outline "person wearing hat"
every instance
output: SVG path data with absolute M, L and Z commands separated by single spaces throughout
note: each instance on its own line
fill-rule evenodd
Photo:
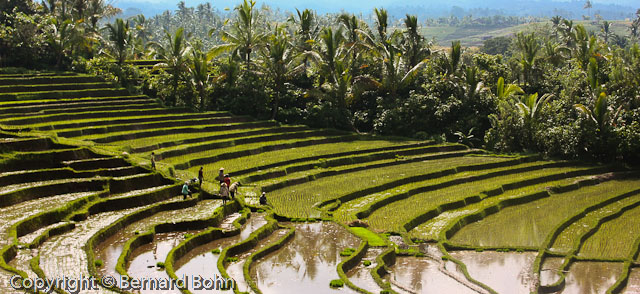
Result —
M 152 152 L 150 158 L 151 162 L 151 166 L 154 171 L 156 169 L 156 165 L 155 154 L 156 153 Z
M 185 182 L 182 188 L 183 200 L 186 200 L 187 196 L 191 196 L 191 191 L 190 193 L 188 181 L 185 181 Z
M 225 205 L 227 200 L 229 200 L 229 187 L 223 182 L 220 187 L 220 189 L 219 193 L 223 201 L 223 205 Z
M 260 195 L 259 201 L 260 205 L 267 205 L 267 203 L 266 192 L 262 192 L 261 197 Z

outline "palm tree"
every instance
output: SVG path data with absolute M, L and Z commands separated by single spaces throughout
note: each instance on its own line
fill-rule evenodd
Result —
M 342 14 L 338 16 L 338 20 L 346 31 L 345 32 L 346 34 L 345 45 L 351 53 L 351 64 L 350 73 L 355 75 L 359 57 L 360 49 L 362 46 L 360 39 L 360 33 L 364 25 L 360 23 L 362 22 L 354 15 Z
M 585 5 L 583 7 L 584 9 L 588 9 L 588 17 L 591 18 L 591 9 L 593 6 L 592 7 L 592 2 L 590 0 L 586 0 Z
M 574 29 L 574 35 L 575 45 L 573 48 L 573 57 L 578 59 L 583 69 L 586 69 L 591 57 L 595 57 L 600 50 L 600 47 L 595 36 L 590 37 L 584 26 L 580 25 L 576 25 Z
M 377 13 L 384 19 L 379 20 L 378 30 L 379 38 L 374 38 L 362 30 L 358 30 L 365 45 L 374 59 L 375 63 L 383 65 L 383 71 L 381 72 L 380 81 L 375 80 L 367 76 L 358 76 L 354 78 L 357 83 L 364 83 L 389 92 L 391 98 L 396 98 L 397 91 L 406 87 L 418 73 L 420 68 L 426 64 L 426 60 L 420 60 L 414 67 L 407 68 L 406 61 L 402 56 L 402 50 L 398 44 L 402 35 L 400 32 L 395 30 L 390 36 L 387 36 L 384 17 L 386 12 L 382 13 L 378 11 Z
M 199 110 L 203 112 L 206 108 L 207 90 L 206 90 L 211 81 L 211 77 L 209 71 L 209 64 L 210 60 L 207 56 L 207 54 L 203 53 L 199 46 L 196 46 L 196 50 L 192 50 L 192 56 L 190 65 L 188 69 L 191 77 L 191 82 L 198 92 L 199 96 Z
M 154 68 L 163 68 L 168 71 L 171 76 L 172 84 L 172 94 L 169 98 L 168 104 L 175 107 L 177 103 L 177 97 L 178 83 L 187 70 L 187 58 L 192 48 L 188 44 L 184 35 L 184 28 L 179 28 L 173 36 L 165 30 L 165 46 L 162 46 L 157 43 L 153 43 L 149 44 L 156 50 L 156 58 L 164 60 L 165 61 L 155 65 Z
M 560 30 L 560 26 L 562 22 L 563 18 L 561 16 L 557 16 L 557 15 L 551 18 L 552 25 L 552 29 L 553 35 L 556 40 L 558 39 Z
M 300 52 L 311 52 L 313 49 L 313 44 L 315 43 L 320 32 L 320 27 L 317 22 L 315 13 L 308 9 L 303 10 L 302 12 L 296 9 L 297 17 L 291 16 L 288 21 L 298 26 L 294 30 L 296 38 L 295 45 L 296 49 Z M 305 72 L 309 62 L 308 56 L 305 53 L 301 61 Z
M 297 56 L 286 32 L 283 28 L 276 28 L 274 35 L 270 36 L 261 53 L 263 61 L 263 66 L 264 70 L 271 78 L 273 89 L 275 93 L 272 99 L 272 107 L 271 120 L 276 118 L 282 93 L 285 89 L 285 83 L 294 75 L 303 71 L 305 67 L 305 63 L 299 63 L 296 59 Z
M 132 36 L 129 29 L 129 22 L 119 18 L 112 24 L 110 23 L 106 25 L 104 29 L 107 31 L 108 37 L 107 42 L 109 46 L 106 46 L 107 52 L 106 52 L 109 57 L 115 59 L 118 65 L 122 66 L 127 59 L 130 55 L 132 40 Z
M 56 18 L 52 18 L 46 28 L 46 40 L 56 57 L 56 67 L 61 70 L 62 66 L 62 60 L 65 55 L 72 55 L 74 47 L 78 41 L 79 37 L 74 23 L 69 19 L 62 21 Z
M 325 27 L 320 35 L 320 49 L 309 53 L 319 68 L 320 83 L 322 91 L 315 89 L 308 92 L 308 94 L 332 101 L 337 107 L 342 116 L 345 118 L 350 129 L 357 132 L 350 112 L 348 108 L 348 101 L 353 97 L 352 86 L 351 88 L 352 75 L 348 68 L 350 68 L 349 59 L 345 59 L 348 49 L 344 46 L 345 40 L 341 27 L 335 31 L 330 27 Z
M 608 44 L 609 43 L 609 39 L 613 36 L 613 32 L 611 30 L 611 23 L 605 20 L 606 21 L 603 21 L 600 27 L 601 29 L 601 35 L 605 42 L 606 43 Z
M 538 40 L 533 32 L 526 35 L 521 32 L 517 34 L 517 45 L 520 51 L 520 63 L 523 69 L 523 78 L 526 86 L 530 84 L 533 69 L 536 65 L 537 55 L 541 47 Z
M 221 31 L 221 39 L 228 43 L 216 46 L 210 51 L 210 55 L 214 56 L 226 51 L 235 51 L 241 56 L 244 61 L 246 66 L 246 70 L 250 70 L 252 53 L 258 51 L 264 42 L 266 35 L 262 30 L 259 24 L 261 17 L 259 11 L 255 9 L 256 2 L 252 0 L 243 0 L 242 4 L 238 5 L 235 9 L 237 13 L 230 30 Z
M 462 50 L 461 46 L 460 41 L 454 41 L 452 42 L 451 51 L 449 57 L 447 60 L 446 65 L 446 69 L 448 74 L 451 75 L 455 75 L 458 69 L 461 60 Z
M 382 8 L 383 9 L 374 8 L 374 12 L 376 16 L 376 17 L 375 21 L 379 40 L 384 43 L 387 39 L 388 18 L 388 14 L 386 9 Z
M 570 58 L 571 54 L 570 49 L 551 40 L 547 40 L 545 43 L 543 48 L 544 52 L 544 59 L 548 62 L 556 67 L 560 67 L 564 62 Z
M 295 32 L 296 37 L 297 35 L 296 46 L 300 52 L 311 51 L 312 49 L 312 45 L 315 41 L 320 31 L 320 27 L 317 22 L 315 13 L 308 9 L 303 10 L 302 12 L 296 9 L 297 17 L 291 16 L 288 21 L 296 25 Z
M 403 51 L 403 55 L 406 62 L 406 71 L 414 67 L 431 55 L 430 45 L 426 43 L 424 37 L 419 32 L 417 16 L 407 14 L 404 22 L 406 30 L 404 34 Z

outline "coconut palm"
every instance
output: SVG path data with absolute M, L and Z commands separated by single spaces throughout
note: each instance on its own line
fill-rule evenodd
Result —
M 430 44 L 427 43 L 424 38 L 419 32 L 417 16 L 407 14 L 404 20 L 405 28 L 403 44 L 402 45 L 406 68 L 407 71 L 414 67 L 431 55 Z
M 129 21 L 125 21 L 119 17 L 113 24 L 110 23 L 106 25 L 104 29 L 107 33 L 106 55 L 115 60 L 121 67 L 131 54 L 131 51 L 133 40 L 132 34 L 130 32 Z
M 215 56 L 223 52 L 234 51 L 245 61 L 246 70 L 250 70 L 251 66 L 251 56 L 259 50 L 264 43 L 267 34 L 263 32 L 263 28 L 259 22 L 261 21 L 261 16 L 259 12 L 255 7 L 256 2 L 252 0 L 243 0 L 242 4 L 238 5 L 235 9 L 237 13 L 232 25 L 229 30 L 222 31 L 221 35 L 221 39 L 228 43 L 216 46 L 210 51 L 210 56 Z
M 65 20 L 60 20 L 56 18 L 52 18 L 46 28 L 46 40 L 56 57 L 56 66 L 59 70 L 62 68 L 62 60 L 65 55 L 71 55 L 75 46 L 79 41 L 80 37 L 76 29 L 75 23 L 69 19 Z
M 532 71 L 536 65 L 537 57 L 538 53 L 541 48 L 537 38 L 533 32 L 526 35 L 521 32 L 517 34 L 517 38 L 516 43 L 520 52 L 520 63 L 522 67 L 523 71 L 523 78 L 525 85 L 529 85 L 531 81 L 532 77 Z
M 268 74 L 272 82 L 274 93 L 272 100 L 272 108 L 271 119 L 275 119 L 277 115 L 280 98 L 285 89 L 285 83 L 295 75 L 301 73 L 305 67 L 304 63 L 298 62 L 297 55 L 286 31 L 282 28 L 276 28 L 275 33 L 269 37 L 268 41 L 261 52 L 264 72 Z
M 196 49 L 191 51 L 192 55 L 189 66 L 188 70 L 191 78 L 190 81 L 197 91 L 199 96 L 199 110 L 203 112 L 206 108 L 207 92 L 207 88 L 211 82 L 211 76 L 209 72 L 210 65 L 210 60 L 207 56 L 207 54 L 203 53 L 200 46 L 196 46 Z
M 611 30 L 611 23 L 605 20 L 606 21 L 603 21 L 600 27 L 601 31 L 601 36 L 607 44 L 609 43 L 609 39 L 613 36 L 613 32 Z
M 307 94 L 331 101 L 337 108 L 341 115 L 346 119 L 348 126 L 351 130 L 356 131 L 352 116 L 348 108 L 348 101 L 352 101 L 354 94 L 352 86 L 352 74 L 349 69 L 350 68 L 349 59 L 344 57 L 348 54 L 348 50 L 345 45 L 346 40 L 341 27 L 334 31 L 331 27 L 327 27 L 320 33 L 320 44 L 319 48 L 309 54 L 317 65 L 319 73 L 321 90 L 315 89 L 310 90 Z
M 173 36 L 165 30 L 165 45 L 163 46 L 157 43 L 149 43 L 155 51 L 156 58 L 165 61 L 155 65 L 154 68 L 162 68 L 168 72 L 171 76 L 171 80 L 172 94 L 169 98 L 168 104 L 175 107 L 177 103 L 177 96 L 178 84 L 180 80 L 187 71 L 188 65 L 188 56 L 190 53 L 191 49 L 185 37 L 183 28 L 179 28 Z

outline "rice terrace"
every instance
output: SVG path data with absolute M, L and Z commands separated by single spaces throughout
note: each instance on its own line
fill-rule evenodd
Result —
M 195 8 L 177 2 L 178 9 L 148 17 L 100 0 L 0 1 L 0 293 L 590 293 L 640 293 L 640 10 L 625 3 L 543 1 L 557 13 L 519 3 L 510 13 L 492 8 L 452 6 L 438 18 L 416 7 L 371 8 L 368 12 L 292 10 L 277 1 L 265 3 L 278 9 L 244 0 L 226 9 L 202 2 Z M 468 37 L 443 47 L 424 33 L 432 31 L 439 37 Z

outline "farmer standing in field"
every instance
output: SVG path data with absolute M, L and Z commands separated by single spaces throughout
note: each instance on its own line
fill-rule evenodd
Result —
M 188 182 L 189 181 L 185 181 L 185 182 L 182 188 L 183 200 L 186 200 L 187 196 L 191 196 L 191 193 L 189 189 Z
M 224 184 L 225 182 L 228 188 L 229 187 L 231 186 L 231 182 L 229 174 L 225 174 L 223 180 Z
M 151 166 L 154 171 L 156 169 L 155 154 L 153 151 L 151 154 Z
M 239 184 L 238 182 L 234 182 L 229 188 L 230 197 L 233 199 L 235 196 L 235 194 L 237 191 Z
M 229 196 L 229 190 L 227 184 L 223 182 L 221 185 L 219 194 L 222 198 L 223 202 L 223 205 L 225 205 L 227 200 L 228 200 Z
M 224 178 L 224 168 L 220 168 L 219 171 L 219 173 L 217 177 L 216 178 L 220 183 L 220 184 L 224 182 L 223 180 Z
M 200 188 L 202 188 L 204 176 L 203 173 L 203 167 L 201 166 L 199 170 L 198 175 L 199 184 Z

